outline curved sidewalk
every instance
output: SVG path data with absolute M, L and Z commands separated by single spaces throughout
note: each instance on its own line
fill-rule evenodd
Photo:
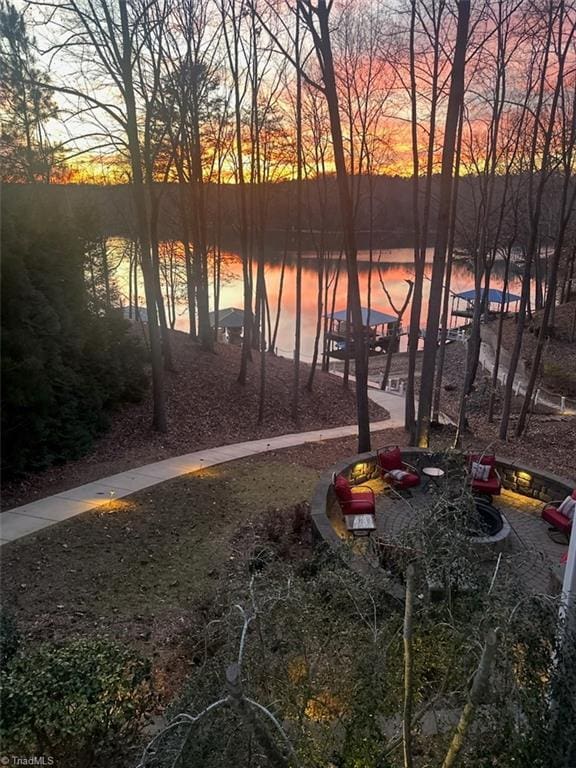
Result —
M 136 492 L 182 475 L 198 471 L 208 467 L 265 452 L 297 446 L 302 444 L 351 436 L 357 434 L 357 425 L 299 433 L 294 433 L 253 441 L 222 446 L 175 457 L 116 474 L 10 510 L 0 514 L 0 546 L 47 527 Z M 392 414 L 388 420 L 372 423 L 371 433 L 403 426 L 403 420 Z

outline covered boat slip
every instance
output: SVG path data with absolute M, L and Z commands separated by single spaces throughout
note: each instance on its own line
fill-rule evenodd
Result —
M 210 324 L 213 328 L 216 322 L 220 341 L 225 339 L 230 343 L 238 343 L 241 341 L 244 324 L 244 310 L 234 307 L 224 308 L 219 310 L 217 317 L 214 311 L 209 313 Z
M 499 289 L 490 288 L 486 294 L 485 288 L 478 292 L 474 289 L 468 290 L 452 295 L 452 308 L 451 312 L 452 316 L 467 318 L 471 319 L 473 317 L 475 304 L 478 299 L 483 303 L 482 314 L 487 315 L 495 314 L 504 309 L 505 312 L 516 312 L 521 297 L 511 293 L 503 291 Z
M 397 317 L 371 308 L 362 307 L 362 334 L 363 344 L 367 344 L 369 356 L 383 355 L 391 346 L 393 351 L 397 351 L 399 347 L 399 339 L 403 332 L 401 325 Z M 342 360 L 354 356 L 355 342 L 356 335 L 352 323 L 349 323 L 347 310 L 343 309 L 326 316 L 328 321 L 327 328 L 324 339 L 324 356 Z

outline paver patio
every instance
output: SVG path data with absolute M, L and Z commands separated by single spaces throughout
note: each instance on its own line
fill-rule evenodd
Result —
M 520 577 L 526 592 L 530 594 L 555 594 L 561 585 L 558 576 L 563 572 L 562 557 L 568 550 L 568 544 L 554 542 L 549 535 L 549 525 L 539 517 L 544 503 L 503 488 L 501 495 L 493 497 L 493 505 L 501 511 L 511 527 L 511 533 L 506 541 L 501 566 L 502 570 L 511 569 Z M 400 543 L 404 534 L 414 525 L 419 513 L 435 503 L 437 497 L 434 491 L 423 492 L 420 487 L 407 492 L 398 493 L 390 490 L 382 480 L 370 480 L 363 484 L 370 486 L 375 494 L 377 535 L 384 542 Z M 342 538 L 346 535 L 339 506 L 335 503 L 329 513 L 333 525 Z M 555 579 L 551 578 L 553 570 L 558 574 Z M 493 567 L 496 559 L 495 555 L 491 561 Z

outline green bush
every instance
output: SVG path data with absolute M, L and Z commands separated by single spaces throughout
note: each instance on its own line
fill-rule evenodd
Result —
M 20 644 L 20 635 L 15 621 L 12 615 L 8 613 L 5 609 L 0 609 L 0 668 L 4 668 L 16 653 Z
M 0 732 L 4 751 L 23 754 L 44 754 L 53 757 L 57 765 L 88 766 L 96 760 L 119 754 L 133 742 L 141 727 L 144 714 L 151 704 L 151 691 L 149 683 L 149 664 L 133 651 L 104 640 L 83 640 L 71 641 L 64 646 L 44 645 L 30 654 L 19 652 L 1 672 L 1 707 Z

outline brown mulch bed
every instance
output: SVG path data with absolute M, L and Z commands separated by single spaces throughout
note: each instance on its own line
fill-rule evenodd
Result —
M 508 441 L 501 441 L 498 437 L 502 391 L 499 386 L 495 421 L 491 424 L 486 420 L 490 390 L 490 376 L 480 368 L 477 378 L 474 392 L 469 400 L 468 417 L 470 432 L 465 435 L 465 446 L 490 447 L 498 454 L 572 478 L 576 477 L 576 417 L 563 417 L 552 414 L 530 414 L 527 429 L 521 437 L 515 437 L 516 417 L 523 399 L 515 401 L 508 432 Z M 461 344 L 450 344 L 446 350 L 441 409 L 453 418 L 457 419 L 465 360 L 465 347 Z
M 463 438 L 464 447 L 482 448 L 491 447 L 501 455 L 572 478 L 576 478 L 576 419 L 547 413 L 545 408 L 539 408 L 539 412 L 530 414 L 526 432 L 519 438 L 514 435 L 517 416 L 523 402 L 522 398 L 514 398 L 507 442 L 498 439 L 502 388 L 498 385 L 494 423 L 488 423 L 487 414 L 490 391 L 490 377 L 481 367 L 478 372 L 474 393 L 470 399 L 468 416 L 469 430 Z M 441 410 L 453 419 L 457 420 L 465 362 L 465 346 L 460 343 L 450 343 L 446 348 L 441 405 Z M 571 361 L 576 355 L 576 345 L 559 341 L 549 345 L 548 359 Z M 406 378 L 408 365 L 407 353 L 394 354 L 390 376 Z M 384 366 L 384 359 L 371 358 L 370 363 L 375 379 Z M 422 358 L 423 353 L 419 352 L 416 370 L 416 393 L 419 389 Z M 454 430 L 444 429 L 441 440 L 449 442 Z
M 353 424 L 357 421 L 353 387 L 348 392 L 332 377 L 317 370 L 312 393 L 304 389 L 310 367 L 302 363 L 301 371 L 300 418 L 297 425 L 291 417 L 293 366 L 291 360 L 269 356 L 266 361 L 266 405 L 263 425 L 257 423 L 259 392 L 260 361 L 257 353 L 250 366 L 246 385 L 242 386 L 236 381 L 240 363 L 240 348 L 225 344 L 218 345 L 216 354 L 204 352 L 183 333 L 172 332 L 173 352 L 179 370 L 165 375 L 167 409 L 169 429 L 166 435 L 151 430 L 151 391 L 147 393 L 142 403 L 126 405 L 113 414 L 109 431 L 98 440 L 88 454 L 77 460 L 4 484 L 1 503 L 4 510 L 145 464 L 206 448 L 300 431 L 307 431 Z M 371 403 L 370 408 L 372 420 L 383 420 L 389 416 L 385 410 Z
M 553 336 L 549 338 L 544 349 L 542 364 L 542 376 L 541 385 L 550 391 L 569 397 L 576 397 L 576 342 L 570 342 L 576 309 L 576 302 L 571 302 L 556 307 L 555 312 Z M 521 355 L 528 372 L 536 351 L 542 311 L 534 314 L 532 321 L 527 324 L 523 337 Z M 506 349 L 511 350 L 515 342 L 516 330 L 516 322 L 512 319 L 504 321 L 503 332 L 503 344 Z

